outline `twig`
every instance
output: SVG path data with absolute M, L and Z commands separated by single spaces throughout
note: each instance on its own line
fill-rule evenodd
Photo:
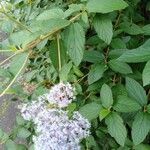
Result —
M 5 59 L 5 60 L 0 63 L 0 67 L 2 65 L 9 60 L 18 54 L 22 52 L 22 50 L 18 50 L 18 51 L 9 57 Z

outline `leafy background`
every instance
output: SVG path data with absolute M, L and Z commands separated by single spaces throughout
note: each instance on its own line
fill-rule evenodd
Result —
M 150 41 L 149 37 L 150 33 L 150 2 L 147 0 L 58 0 L 11 0 L 1 5 L 0 12 L 0 26 L 2 31 L 7 34 L 8 38 L 0 43 L 0 52 L 5 54 L 8 58 L 0 63 L 0 80 L 1 84 L 0 88 L 1 96 L 5 94 L 13 94 L 22 101 L 31 101 L 47 91 L 51 86 L 60 81 L 70 81 L 76 88 L 77 100 L 66 109 L 71 112 L 78 109 L 91 123 L 91 136 L 84 140 L 81 144 L 83 150 L 128 150 L 132 149 L 137 150 L 150 150 L 149 144 L 150 138 L 150 106 L 149 102 L 150 86 Z M 33 150 L 32 139 L 34 132 L 33 124 L 30 122 L 26 122 L 18 115 L 16 119 L 16 125 L 10 134 L 5 133 L 1 128 L 0 133 L 0 139 L 1 143 L 5 143 L 6 150 Z M 17 144 L 15 141 L 16 137 L 26 139 L 26 145 Z

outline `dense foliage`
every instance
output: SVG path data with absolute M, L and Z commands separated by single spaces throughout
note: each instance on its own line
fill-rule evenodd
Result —
M 13 101 L 18 96 L 20 101 L 26 102 L 37 99 L 37 97 L 47 92 L 52 86 L 61 81 L 69 82 L 76 88 L 76 100 L 67 107 L 68 112 L 78 111 L 91 122 L 91 135 L 81 142 L 82 150 L 128 150 L 132 149 L 139 150 L 150 150 L 150 104 L 149 100 L 150 96 L 150 42 L 149 38 L 150 32 L 150 4 L 149 0 L 11 0 L 9 1 L 1 2 L 0 13 L 0 29 L 4 39 L 0 38 L 0 52 L 6 55 L 7 59 L 0 62 L 1 67 L 0 70 L 0 98 L 5 94 L 14 94 Z M 2 130 L 0 130 L 0 139 L 1 143 L 5 143 L 6 150 L 20 150 L 33 149 L 32 136 L 35 134 L 32 122 L 25 121 L 19 114 L 16 119 L 16 124 L 11 134 L 7 134 Z M 19 137 L 27 140 L 26 145 L 16 144 L 15 139 Z

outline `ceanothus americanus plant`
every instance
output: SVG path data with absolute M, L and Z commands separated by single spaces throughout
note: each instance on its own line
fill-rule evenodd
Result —
M 8 0 L 0 2 L 0 54 L 5 55 L 5 59 L 0 61 L 0 98 L 5 94 L 10 94 L 13 100 L 18 100 L 20 112 L 16 117 L 16 123 L 11 133 L 7 133 L 0 129 L 0 141 L 4 146 L 6 150 L 79 150 L 131 150 L 150 150 L 150 104 L 149 100 L 150 96 L 150 30 L 150 4 L 149 0 Z M 17 138 L 24 139 L 25 143 L 19 144 Z

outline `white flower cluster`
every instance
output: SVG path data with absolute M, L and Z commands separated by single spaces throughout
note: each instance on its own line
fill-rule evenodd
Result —
M 73 100 L 75 99 L 74 92 L 74 88 L 69 83 L 65 84 L 61 82 L 62 83 L 60 83 L 56 85 L 51 88 L 50 92 L 44 95 L 50 104 L 54 104 L 61 108 L 69 106 L 67 105 L 70 104 L 72 101 Z
M 65 84 L 61 83 L 56 85 L 51 89 L 49 93 L 44 95 L 45 96 L 39 97 L 39 101 L 33 101 L 32 103 L 23 105 L 21 111 L 22 115 L 25 120 L 32 120 L 36 126 L 36 131 L 37 135 L 33 137 L 33 139 L 35 150 L 80 150 L 80 148 L 79 144 L 82 139 L 87 137 L 90 133 L 89 131 L 90 127 L 90 125 L 89 121 L 82 116 L 79 112 L 75 111 L 70 119 L 68 116 L 67 111 L 61 109 L 62 107 L 66 107 L 74 98 L 74 90 L 70 84 L 69 83 Z M 59 107 L 52 108 L 48 108 L 46 105 L 47 100 L 50 104 L 54 104 Z

